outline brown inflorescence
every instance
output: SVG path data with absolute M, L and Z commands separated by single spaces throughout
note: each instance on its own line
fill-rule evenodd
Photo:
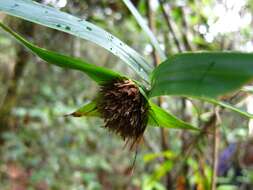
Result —
M 147 114 L 149 107 L 147 101 L 144 96 L 140 92 L 138 86 L 132 81 L 128 79 L 117 79 L 107 83 L 101 87 L 100 91 L 100 95 L 98 99 L 98 110 L 101 114 L 104 119 L 105 123 L 105 128 L 107 128 L 111 131 L 115 133 L 120 135 L 132 147 L 140 142 L 142 138 L 144 132 L 147 125 Z

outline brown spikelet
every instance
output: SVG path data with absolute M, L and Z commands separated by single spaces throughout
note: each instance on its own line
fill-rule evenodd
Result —
M 105 123 L 105 128 L 107 128 L 111 131 L 115 133 L 120 135 L 128 143 L 130 143 L 131 148 L 138 143 L 141 139 L 145 130 L 147 123 L 147 118 L 148 104 L 145 98 L 140 92 L 138 88 L 133 81 L 126 79 L 118 79 L 110 82 L 102 86 L 100 90 L 100 94 L 98 104 L 98 109 L 104 119 Z

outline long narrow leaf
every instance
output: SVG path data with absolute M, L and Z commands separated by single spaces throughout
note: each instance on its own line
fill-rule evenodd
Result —
M 195 127 L 194 127 L 187 123 L 177 118 L 173 115 L 166 111 L 150 101 L 149 122 L 150 126 L 151 125 L 168 128 L 183 129 L 189 129 L 199 131 L 199 129 Z
M 68 115 L 75 117 L 91 116 L 95 117 L 99 117 L 100 115 L 97 109 L 97 105 L 96 101 L 92 100 L 94 101 L 90 101 L 92 102 L 86 104 L 74 112 Z
M 79 18 L 63 12 L 52 7 L 46 6 L 42 4 L 37 3 L 33 1 L 25 0 L 2 0 L 0 3 L 0 11 L 3 11 L 8 14 L 19 17 L 26 20 L 59 30 L 93 42 L 106 49 L 112 53 L 117 56 L 134 69 L 145 81 L 149 81 L 148 75 L 152 70 L 152 66 L 149 65 L 141 55 L 114 36 L 106 31 L 91 23 Z
M 197 97 L 216 98 L 220 96 L 237 90 L 242 86 L 253 79 L 253 53 L 211 52 L 200 52 L 198 53 L 187 53 L 175 55 L 164 62 L 157 67 L 152 74 L 152 88 L 149 96 L 151 97 L 163 95 L 171 95 L 190 96 Z
M 218 105 L 225 108 L 240 114 L 245 117 L 250 118 L 252 118 L 253 120 L 253 114 L 251 114 L 238 108 L 236 108 L 236 107 L 229 104 L 228 103 L 213 99 L 207 98 L 206 98 L 202 99 L 202 100 L 212 103 L 216 105 Z
M 9 28 L 4 25 L 0 22 L 0 27 L 13 36 L 17 40 L 22 44 L 25 46 L 42 59 L 48 62 L 49 63 L 62 67 L 67 68 L 78 70 L 85 72 L 88 76 L 97 82 L 97 83 L 102 84 L 115 78 L 118 78 L 123 77 L 117 73 L 105 68 L 96 66 L 91 64 L 89 64 L 82 60 L 68 56 L 62 55 L 58 53 L 44 49 L 38 47 L 29 42 L 13 31 Z
M 149 37 L 151 42 L 159 54 L 161 58 L 161 59 L 163 62 L 166 58 L 166 56 L 164 52 L 161 48 L 158 41 L 151 30 L 150 30 L 148 26 L 138 11 L 131 2 L 130 0 L 123 0 L 123 1 L 128 8 L 131 12 L 137 21 L 138 23 L 148 36 Z

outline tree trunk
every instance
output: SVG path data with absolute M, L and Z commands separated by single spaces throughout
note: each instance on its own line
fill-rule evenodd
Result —
M 16 62 L 14 67 L 12 77 L 11 75 L 10 79 L 7 84 L 8 86 L 5 98 L 4 97 L 3 103 L 0 108 L 0 145 L 4 143 L 4 140 L 2 136 L 3 133 L 10 130 L 15 127 L 15 119 L 12 115 L 12 111 L 15 106 L 17 102 L 18 90 L 19 82 L 22 77 L 24 70 L 26 65 L 29 60 L 29 54 L 25 48 L 22 45 L 18 44 L 16 46 Z M 19 20 L 15 20 L 9 17 L 8 22 L 10 26 L 16 31 L 22 35 L 26 37 L 31 37 L 33 33 L 33 27 L 30 23 L 23 21 Z

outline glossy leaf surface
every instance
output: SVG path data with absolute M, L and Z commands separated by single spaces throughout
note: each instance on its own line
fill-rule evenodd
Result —
M 97 65 L 90 64 L 80 59 L 75 58 L 68 56 L 63 55 L 55 52 L 44 49 L 34 45 L 26 40 L 6 26 L 1 23 L 0 22 L 0 27 L 13 36 L 17 40 L 26 47 L 42 59 L 47 62 L 61 67 L 72 69 L 79 70 L 87 74 L 88 76 L 99 84 L 102 84 L 115 78 L 116 78 L 123 77 L 117 73 L 105 68 L 96 66 Z
M 237 90 L 245 84 L 253 79 L 253 54 L 249 53 L 211 52 L 200 52 L 196 53 L 188 53 L 178 54 L 173 56 L 158 66 L 152 74 L 152 88 L 149 96 L 151 97 L 165 95 L 172 95 L 187 96 L 198 97 L 215 98 Z
M 8 14 L 39 24 L 62 31 L 93 42 L 102 47 L 106 49 L 121 59 L 126 63 L 142 77 L 145 81 L 149 81 L 148 74 L 152 71 L 153 67 L 147 63 L 143 57 L 138 53 L 116 37 L 97 26 L 91 23 L 79 18 L 61 11 L 52 7 L 37 3 L 33 1 L 25 0 L 2 0 L 0 3 L 0 10 Z

